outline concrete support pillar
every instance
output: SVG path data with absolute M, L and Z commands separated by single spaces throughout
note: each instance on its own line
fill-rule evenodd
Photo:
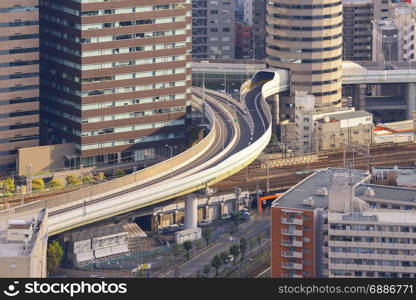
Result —
M 179 212 L 180 211 L 176 210 L 174 212 L 174 224 L 176 224 L 180 223 L 179 220 L 180 222 L 179 217 Z
M 225 205 L 222 201 L 220 204 L 220 216 L 224 215 L 225 213 Z
M 185 229 L 188 229 L 197 228 L 197 219 L 198 215 L 197 211 L 198 197 L 196 194 L 192 193 L 190 195 L 189 193 L 185 201 Z
M 416 83 L 409 83 L 405 85 L 404 95 L 406 104 L 407 104 L 407 112 L 406 119 L 413 119 L 413 115 L 412 112 L 416 111 Z
M 356 110 L 363 110 L 365 109 L 366 89 L 366 85 L 364 84 L 358 84 L 354 86 L 355 104 Z
M 209 204 L 207 204 L 204 209 L 205 209 L 205 219 L 211 219 L 211 217 L 209 211 L 210 211 L 209 208 Z
M 119 152 L 117 152 L 117 161 L 120 165 L 121 161 L 121 153 Z

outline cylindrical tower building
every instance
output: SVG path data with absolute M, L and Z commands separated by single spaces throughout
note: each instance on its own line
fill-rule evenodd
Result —
M 341 77 L 342 55 L 342 0 L 268 0 L 267 5 L 267 64 L 272 68 L 285 68 L 290 70 L 291 79 L 290 98 L 289 102 L 294 103 L 295 91 L 305 91 L 315 96 L 316 109 L 324 110 L 341 104 Z

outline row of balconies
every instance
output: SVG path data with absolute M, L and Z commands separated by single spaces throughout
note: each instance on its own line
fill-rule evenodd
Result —
M 341 230 L 328 228 L 328 234 L 331 235 L 336 235 L 357 236 L 379 237 L 392 237 L 401 238 L 399 237 L 408 238 L 416 238 L 416 232 L 402 232 L 396 231 L 398 232 L 390 231 L 382 231 L 370 230 L 372 231 L 366 230 L 347 230 L 339 229 Z
M 356 247 L 377 248 L 396 249 L 411 250 L 415 250 L 416 248 L 416 244 L 402 243 L 391 243 L 369 242 L 362 242 L 342 241 L 328 241 L 328 246 L 339 247 Z
M 416 255 L 402 255 L 396 254 L 398 255 L 389 254 L 367 253 L 359 253 L 339 252 L 331 252 L 327 255 L 332 258 L 341 258 L 362 259 L 368 259 L 385 260 L 406 261 L 416 261 Z
M 330 263 L 329 266 L 330 271 L 334 269 L 343 270 L 366 271 L 379 272 L 400 272 L 415 273 L 416 271 L 416 267 L 391 266 L 375 265 L 370 265 L 348 264 L 334 264 Z

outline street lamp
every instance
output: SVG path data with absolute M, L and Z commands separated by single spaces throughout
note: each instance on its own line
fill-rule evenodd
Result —
M 165 147 L 168 147 L 170 150 L 170 159 L 172 159 L 173 155 L 173 151 L 174 147 L 175 149 L 179 147 L 175 146 L 171 146 L 166 144 Z M 173 164 L 171 160 L 170 165 L 170 176 L 172 179 Z

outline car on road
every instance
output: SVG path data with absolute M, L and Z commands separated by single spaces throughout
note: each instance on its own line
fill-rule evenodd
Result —
M 209 219 L 205 219 L 201 221 L 198 223 L 199 228 L 200 227 L 210 226 L 212 223 L 213 222 Z
M 219 218 L 222 220 L 227 220 L 232 218 L 232 215 L 228 212 L 224 214 Z

